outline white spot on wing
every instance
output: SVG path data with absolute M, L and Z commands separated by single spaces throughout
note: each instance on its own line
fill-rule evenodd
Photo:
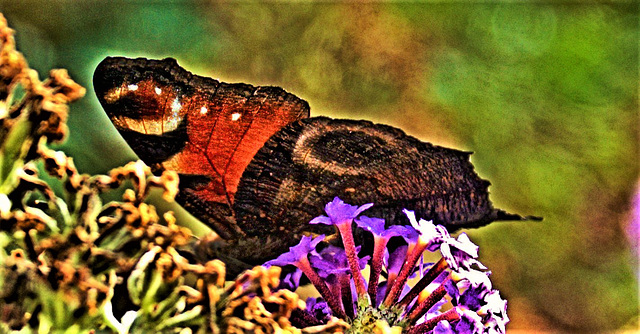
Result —
M 208 109 L 207 108 L 203 106 L 202 108 L 201 106 L 200 113 L 201 115 L 205 115 L 208 111 Z
M 171 106 L 172 112 L 173 110 L 174 114 L 178 112 L 181 108 L 181 105 L 178 98 L 176 97 L 173 101 Z
M 182 106 L 178 98 L 177 97 L 172 101 L 171 108 L 171 113 L 166 121 L 164 128 L 164 131 L 171 131 L 175 130 L 178 126 L 182 118 L 178 111 L 180 111 Z
M 138 85 L 134 84 L 131 84 L 126 87 L 131 91 L 136 91 L 138 89 Z
M 241 113 L 235 112 L 237 113 L 233 113 L 231 116 L 232 121 L 236 121 L 241 118 Z
M 159 95 L 163 92 L 162 91 L 159 87 L 155 87 L 154 90 L 157 95 Z

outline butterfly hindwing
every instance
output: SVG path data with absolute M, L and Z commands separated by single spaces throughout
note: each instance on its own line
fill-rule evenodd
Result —
M 384 218 L 390 223 L 409 223 L 401 209 L 415 210 L 418 216 L 446 226 L 452 230 L 462 227 L 480 226 L 497 219 L 500 211 L 493 208 L 488 197 L 489 182 L 478 177 L 469 159 L 470 153 L 446 148 L 419 141 L 396 128 L 367 121 L 343 120 L 316 117 L 298 121 L 288 126 L 272 137 L 258 153 L 245 171 L 240 183 L 234 207 L 240 228 L 249 236 L 262 235 L 292 235 L 292 240 L 296 240 L 295 235 L 311 230 L 317 233 L 332 233 L 331 229 L 320 225 L 306 226 L 298 222 L 306 222 L 323 213 L 323 206 L 336 196 L 353 205 L 376 203 L 365 215 Z

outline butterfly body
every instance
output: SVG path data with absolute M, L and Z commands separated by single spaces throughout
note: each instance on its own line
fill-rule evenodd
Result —
M 176 200 L 195 216 L 210 226 L 228 243 L 228 247 L 217 255 L 240 267 L 258 264 L 275 257 L 297 242 L 303 233 L 334 233 L 331 227 L 307 224 L 309 220 L 323 213 L 323 206 L 336 196 L 353 205 L 376 203 L 366 215 L 385 218 L 389 224 L 408 224 L 401 211 L 405 208 L 416 211 L 417 215 L 444 225 L 451 231 L 462 227 L 478 227 L 496 220 L 524 219 L 492 207 L 488 194 L 489 182 L 478 177 L 469 159 L 470 153 L 433 145 L 407 135 L 399 129 L 366 121 L 336 120 L 324 117 L 309 118 L 309 107 L 306 102 L 277 87 L 256 87 L 244 84 L 229 84 L 191 74 L 177 65 L 173 59 L 158 60 L 115 58 L 106 58 L 98 67 L 94 76 L 94 86 L 99 99 L 113 123 L 141 159 L 158 170 L 176 170 L 180 175 L 180 192 Z

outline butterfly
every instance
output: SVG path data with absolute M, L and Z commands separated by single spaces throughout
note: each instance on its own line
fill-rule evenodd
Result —
M 323 213 L 323 206 L 337 196 L 351 205 L 376 204 L 365 214 L 386 219 L 389 224 L 409 224 L 401 209 L 414 210 L 418 216 L 446 226 L 451 231 L 466 227 L 478 227 L 494 221 L 532 219 L 493 208 L 488 196 L 489 182 L 480 178 L 469 160 L 470 153 L 423 142 L 396 128 L 363 120 L 334 119 L 310 116 L 308 103 L 278 87 L 226 83 L 193 74 L 182 68 L 174 59 L 154 60 L 142 58 L 107 57 L 97 67 L 93 78 L 96 95 L 113 124 L 136 154 L 155 171 L 174 170 L 180 175 L 180 191 L 176 199 L 185 209 L 211 227 L 226 242 L 216 255 L 226 261 L 231 271 L 238 271 L 276 257 L 298 242 L 303 233 L 334 233 L 331 227 L 307 224 L 311 219 Z

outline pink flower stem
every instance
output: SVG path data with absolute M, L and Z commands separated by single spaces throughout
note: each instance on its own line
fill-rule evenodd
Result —
M 379 279 L 382 269 L 384 253 L 387 244 L 389 239 L 380 237 L 374 236 L 374 248 L 372 256 L 372 261 L 369 278 L 368 292 L 371 301 L 371 305 L 377 306 L 377 294 Z
M 358 254 L 357 254 L 351 226 L 352 222 L 348 221 L 343 223 L 336 225 L 341 235 L 345 251 L 350 268 L 355 284 L 358 297 L 366 295 L 366 291 L 364 278 L 360 270 Z
M 435 328 L 440 321 L 446 320 L 451 323 L 459 320 L 460 316 L 457 311 L 455 307 L 449 310 L 424 322 L 424 323 L 420 324 L 409 329 L 408 334 L 417 334 L 426 333 L 430 331 Z
M 340 281 L 339 282 L 338 278 L 333 275 L 331 276 L 323 279 L 326 285 L 328 286 L 329 290 L 333 296 L 336 296 L 341 297 L 343 293 Z M 340 302 L 341 304 L 342 309 L 344 309 L 344 303 Z
M 340 299 L 340 295 L 333 294 L 320 276 L 316 272 L 312 267 L 307 257 L 303 257 L 295 263 L 296 267 L 297 267 L 304 273 L 321 295 L 326 301 L 336 317 L 345 319 L 346 315 L 342 307 Z
M 438 262 L 431 267 L 427 273 L 421 278 L 419 282 L 415 284 L 409 292 L 403 298 L 398 304 L 399 305 L 405 307 L 416 297 L 419 295 L 422 290 L 423 290 L 445 270 L 448 266 L 443 257 Z
M 388 272 L 387 282 L 385 294 L 385 299 L 389 294 L 391 290 L 391 287 L 394 285 L 399 273 L 399 271 L 397 272 Z M 410 243 L 408 246 L 403 258 L 402 264 L 403 262 L 403 264 L 410 255 L 415 247 L 416 243 Z M 399 269 L 402 269 L 402 265 L 401 268 Z
M 390 307 L 394 305 L 403 289 L 406 282 L 422 253 L 426 248 L 427 244 L 423 242 L 419 241 L 413 249 L 411 253 L 407 255 L 404 263 L 398 276 L 394 281 L 392 286 L 390 287 L 384 302 L 385 307 Z
M 419 319 L 434 305 L 443 298 L 446 294 L 446 290 L 443 282 L 440 286 L 433 291 L 423 302 L 416 306 L 411 310 L 406 318 L 409 319 L 409 323 L 413 324 Z
M 342 294 L 342 303 L 346 313 L 349 318 L 354 319 L 355 317 L 354 303 L 353 301 L 350 276 L 351 275 L 345 274 L 339 275 L 338 280 L 339 280 Z

